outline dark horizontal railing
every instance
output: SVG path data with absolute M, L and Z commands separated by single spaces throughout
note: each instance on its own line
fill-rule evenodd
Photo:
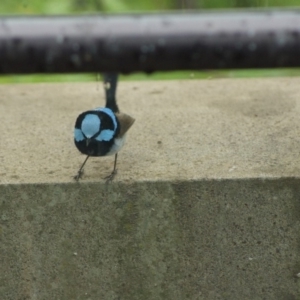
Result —
M 220 69 L 233 68 L 265 68 L 300 67 L 300 10 L 282 11 L 268 11 L 264 11 L 172 14 L 96 16 L 40 17 L 0 17 L 0 74 L 25 73 L 69 73 L 115 71 L 126 73 L 141 71 L 145 72 L 183 70 Z

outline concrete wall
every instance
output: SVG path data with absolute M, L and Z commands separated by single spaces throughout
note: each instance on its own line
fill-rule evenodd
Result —
M 118 174 L 113 184 L 106 185 L 102 178 L 110 172 L 114 158 L 95 158 L 88 162 L 83 180 L 77 184 L 72 178 L 84 158 L 73 145 L 72 136 L 73 122 L 81 111 L 101 105 L 103 101 L 103 90 L 96 84 L 0 85 L 1 146 L 0 151 L 0 299 L 192 299 L 300 299 L 300 278 L 294 276 L 300 272 L 300 179 L 299 138 L 300 79 L 283 79 L 229 80 L 121 83 L 118 94 L 120 107 L 138 119 L 127 137 L 127 144 L 119 155 Z

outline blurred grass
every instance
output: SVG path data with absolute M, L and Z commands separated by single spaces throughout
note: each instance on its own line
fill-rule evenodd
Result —
M 229 78 L 246 78 L 283 77 L 287 76 L 292 77 L 300 76 L 300 68 L 295 69 L 273 69 L 245 70 L 220 70 L 197 72 L 189 71 L 167 72 L 158 72 L 150 75 L 139 73 L 128 75 L 121 75 L 120 80 L 128 81 L 151 80 L 164 80 L 187 79 L 206 79 Z M 38 75 L 18 75 L 0 76 L 0 84 L 11 83 L 27 83 L 50 82 L 88 82 L 97 80 L 97 74 L 75 74 L 53 75 L 36 74 Z
M 119 13 L 141 11 L 151 11 L 175 9 L 204 9 L 227 8 L 250 7 L 295 7 L 300 5 L 300 0 L 142 0 L 144 1 L 136 0 L 0 0 L 0 10 L 1 14 L 68 14 L 77 13 L 100 12 Z
M 38 14 L 42 15 L 63 14 L 93 13 L 97 12 L 106 13 L 120 13 L 156 11 L 161 11 L 173 9 L 213 9 L 218 8 L 263 7 L 295 7 L 300 5 L 300 0 L 142 0 L 59 0 L 0 0 L 0 10 L 1 14 L 18 14 L 29 15 Z M 292 76 L 300 76 L 300 68 L 294 69 L 273 69 L 267 70 L 263 69 L 257 70 L 216 70 L 212 71 L 190 72 L 186 71 L 182 72 L 158 72 L 150 75 L 138 73 L 136 74 L 121 76 L 121 80 L 154 80 L 177 79 L 202 79 L 252 77 L 269 77 Z M 0 76 L 0 83 L 19 83 L 42 82 L 65 82 L 96 81 L 96 74 L 78 74 L 50 75 L 38 74 L 36 75 L 20 75 Z

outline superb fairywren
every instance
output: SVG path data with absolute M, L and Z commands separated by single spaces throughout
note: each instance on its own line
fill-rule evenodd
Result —
M 74 141 L 77 148 L 80 152 L 87 155 L 87 156 L 74 179 L 78 181 L 82 175 L 84 165 L 90 156 L 102 156 L 115 155 L 114 167 L 112 173 L 106 177 L 107 181 L 112 181 L 117 171 L 116 167 L 118 151 L 123 147 L 126 133 L 135 121 L 135 119 L 123 113 L 120 113 L 115 98 L 118 75 L 117 73 L 104 73 L 104 81 L 106 97 L 106 106 L 83 112 L 77 118 L 74 131 Z

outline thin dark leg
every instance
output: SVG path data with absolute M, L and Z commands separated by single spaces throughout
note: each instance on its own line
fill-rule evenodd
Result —
M 112 173 L 103 179 L 107 179 L 106 180 L 107 183 L 113 180 L 115 176 L 117 173 L 116 164 L 117 166 L 117 155 L 118 155 L 116 152 L 115 156 L 114 167 Z
M 89 155 L 88 155 L 81 166 L 77 174 L 77 175 L 74 176 L 74 179 L 77 181 L 80 179 L 83 173 L 83 168 L 89 157 Z

